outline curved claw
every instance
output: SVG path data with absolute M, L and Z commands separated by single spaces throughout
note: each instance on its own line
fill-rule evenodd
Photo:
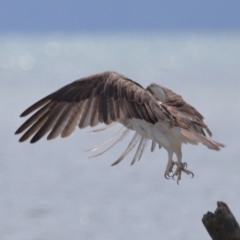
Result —
M 169 180 L 171 177 L 169 174 L 165 174 L 164 177 Z
M 168 179 L 173 178 L 171 179 L 175 180 L 175 176 L 177 176 L 177 182 L 178 186 L 181 179 L 182 172 L 186 173 L 187 175 L 191 175 L 191 178 L 195 177 L 194 176 L 193 172 L 192 172 L 188 170 L 187 171 L 187 166 L 188 166 L 186 162 L 172 162 L 172 164 L 170 167 L 169 164 L 166 170 L 164 175 L 166 179 Z M 174 165 L 177 165 L 177 168 L 172 175 L 169 174 L 174 171 L 172 171 Z
M 172 179 L 175 180 L 175 176 L 179 176 L 177 175 L 179 174 L 175 172 L 172 176 Z M 178 178 L 179 178 L 180 177 L 178 177 Z
M 181 179 L 181 176 L 182 172 L 186 173 L 187 175 L 191 175 L 192 179 L 194 176 L 193 172 L 190 171 L 186 169 L 187 165 L 187 163 L 179 163 L 176 170 L 172 176 L 172 179 L 175 180 L 175 176 L 177 176 L 177 182 L 178 186 Z
M 177 181 L 178 186 L 179 185 L 179 181 L 182 179 L 180 177 Z
M 190 174 L 191 174 L 191 178 L 195 177 L 194 176 L 194 173 L 190 171 L 189 175 Z
M 177 183 L 179 186 L 179 182 L 181 179 L 181 169 L 179 173 L 177 171 L 176 175 L 175 172 L 172 177 L 173 180 L 175 180 L 174 177 L 177 176 L 178 176 L 177 179 Z
M 185 161 L 184 163 L 182 163 L 184 169 L 185 167 L 187 170 L 187 163 Z
M 181 173 L 176 173 L 178 174 L 173 174 L 172 179 L 175 180 L 175 176 L 177 176 L 177 181 L 181 180 Z

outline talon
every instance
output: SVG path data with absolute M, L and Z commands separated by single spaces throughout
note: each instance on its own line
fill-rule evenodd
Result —
M 165 175 L 164 175 L 166 179 L 170 179 L 172 177 L 168 174 L 170 173 L 165 173 Z
M 172 178 L 174 180 L 175 180 L 174 177 L 177 176 L 177 183 L 179 186 L 179 182 L 181 179 L 181 170 L 179 169 L 177 169 L 174 174 Z
M 166 174 L 163 176 L 167 179 L 170 179 L 170 176 L 167 174 Z
M 178 173 L 175 172 L 172 176 L 172 179 L 175 180 L 174 177 L 179 175 L 178 174 Z
M 177 182 L 178 186 L 181 179 L 181 176 L 182 172 L 186 173 L 187 175 L 191 175 L 191 178 L 195 177 L 194 176 L 193 172 L 190 171 L 186 169 L 188 165 L 187 164 L 185 161 L 184 163 L 180 162 L 170 161 L 167 166 L 167 168 L 164 175 L 166 179 L 168 179 L 173 178 L 171 179 L 175 180 L 175 176 L 177 176 Z M 173 174 L 171 175 L 169 174 L 173 172 L 173 166 L 176 165 L 177 165 L 177 167 Z
M 182 167 L 187 168 L 187 163 L 185 162 L 181 164 L 184 166 Z
M 186 173 L 188 175 L 192 175 L 192 179 L 194 177 L 194 173 L 188 170 L 184 169 L 182 171 Z
M 177 167 L 177 168 L 174 173 L 172 177 L 172 179 L 176 180 L 174 178 L 176 175 L 177 177 L 177 183 L 179 186 L 179 181 L 181 180 L 181 176 L 182 172 L 186 173 L 187 175 L 191 175 L 191 178 L 195 177 L 194 176 L 193 172 L 190 171 L 186 169 L 187 165 L 187 163 L 183 163 L 180 162 L 176 163 Z
M 182 179 L 180 178 L 178 180 L 177 178 L 177 183 L 179 186 L 179 181 Z
M 169 161 L 164 175 L 166 179 L 170 179 L 172 176 L 172 174 L 169 174 L 173 172 L 173 167 L 176 163 L 174 161 L 170 161 L 170 163 Z

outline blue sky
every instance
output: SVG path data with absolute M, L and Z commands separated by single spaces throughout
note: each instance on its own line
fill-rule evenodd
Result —
M 196 0 L 147 0 L 64 0 L 2 0 L 0 3 L 0 32 L 38 32 L 61 31 L 140 31 L 185 30 L 208 30 L 212 31 L 219 30 L 239 30 L 240 26 L 240 0 L 230 0 L 226 1 L 218 0 L 204 0 L 200 1 Z

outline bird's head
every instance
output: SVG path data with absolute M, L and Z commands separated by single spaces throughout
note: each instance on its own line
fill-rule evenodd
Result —
M 163 102 L 164 102 L 167 96 L 166 95 L 166 90 L 168 90 L 164 87 L 155 83 L 151 83 L 147 88 L 148 91 L 151 92 L 151 93 L 158 101 Z

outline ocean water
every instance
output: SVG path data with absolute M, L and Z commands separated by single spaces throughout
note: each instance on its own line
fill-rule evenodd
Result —
M 227 203 L 240 222 L 239 200 L 240 196 L 240 136 L 240 33 L 195 33 L 158 33 L 74 34 L 20 35 L 16 34 L 0 35 L 0 90 L 1 128 L 0 143 L 0 240 L 61 240 L 72 239 L 117 240 L 124 239 L 175 240 L 210 239 L 201 221 L 203 215 L 208 211 L 214 211 L 219 200 Z M 184 174 L 179 186 L 174 180 L 165 180 L 164 175 L 168 155 L 164 149 L 158 149 L 151 153 L 149 145 L 140 161 L 130 167 L 133 153 L 117 166 L 110 166 L 124 150 L 133 134 L 131 134 L 114 148 L 97 158 L 88 159 L 89 155 L 85 150 L 98 144 L 107 139 L 118 130 L 120 125 L 100 133 L 90 134 L 90 128 L 76 131 L 70 138 L 47 141 L 45 138 L 35 144 L 27 142 L 19 143 L 15 131 L 24 120 L 19 117 L 20 113 L 37 100 L 78 78 L 107 70 L 113 70 L 123 74 L 145 86 L 153 82 L 159 83 L 182 95 L 184 99 L 194 106 L 204 115 L 206 123 L 212 131 L 214 139 L 228 146 L 219 152 L 212 151 L 202 146 L 183 145 L 183 159 L 194 173 L 194 179 Z

